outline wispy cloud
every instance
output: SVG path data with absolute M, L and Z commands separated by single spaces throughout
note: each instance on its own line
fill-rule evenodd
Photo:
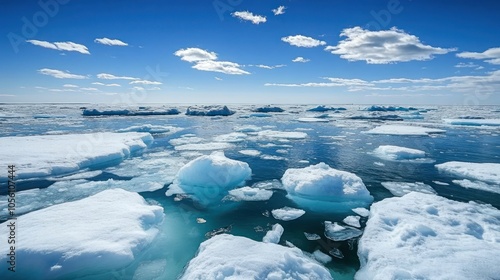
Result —
M 83 75 L 72 74 L 69 72 L 53 69 L 43 68 L 44 69 L 40 69 L 37 71 L 41 74 L 50 76 L 61 79 L 84 79 L 89 78 Z
M 322 45 L 326 45 L 326 41 L 321 41 L 313 38 L 301 35 L 293 35 L 295 36 L 291 36 L 283 37 L 281 39 L 282 41 L 288 43 L 293 46 L 310 48 L 315 47 Z
M 272 10 L 272 11 L 274 14 L 275 15 L 281 15 L 285 13 L 285 11 L 286 7 L 284 6 L 280 6 L 277 8 Z
M 471 62 L 465 63 L 461 62 L 457 64 L 453 67 L 460 68 L 475 68 L 479 67 L 479 66 Z
M 78 88 L 79 86 L 71 84 L 64 84 L 63 87 L 68 88 Z
M 81 44 L 79 44 L 71 42 L 51 42 L 35 40 L 27 40 L 27 42 L 37 46 L 62 51 L 73 51 L 78 52 L 84 54 L 90 54 L 87 47 Z
M 241 19 L 241 20 L 250 21 L 254 24 L 257 24 L 264 23 L 267 21 L 265 16 L 255 15 L 254 14 L 248 11 L 238 11 L 231 14 L 234 17 Z
M 116 46 L 128 46 L 128 43 L 126 43 L 122 41 L 117 39 L 101 38 L 97 38 L 93 41 L 96 43 L 103 44 L 103 45 Z
M 189 62 L 193 62 L 207 60 L 216 60 L 218 55 L 214 52 L 210 52 L 199 48 L 187 48 L 185 49 L 181 49 L 175 52 L 174 55 L 180 57 L 182 61 L 183 60 Z
M 161 85 L 162 83 L 157 81 L 141 80 L 135 80 L 129 83 L 130 84 L 134 84 L 151 85 Z
M 222 81 L 223 79 L 219 77 L 215 77 L 214 76 L 215 80 Z
M 94 82 L 91 84 L 96 85 L 111 87 L 121 87 L 121 85 L 114 83 L 110 84 L 106 84 L 99 82 Z
M 476 59 L 486 60 L 484 61 L 491 64 L 500 65 L 500 47 L 495 47 L 497 48 L 491 48 L 485 51 L 480 53 L 476 52 L 465 52 L 459 53 L 458 52 L 457 57 L 463 58 Z
M 173 54 L 177 56 L 183 60 L 189 62 L 194 63 L 193 68 L 202 71 L 218 72 L 232 75 L 251 74 L 250 73 L 240 68 L 243 67 L 237 63 L 226 61 L 220 61 L 216 60 L 218 55 L 214 52 L 209 52 L 209 51 L 197 48 L 187 48 L 185 49 L 180 49 Z
M 97 78 L 101 79 L 110 80 L 139 80 L 138 78 L 125 76 L 116 76 L 112 74 L 102 73 L 101 73 L 97 75 Z
M 291 61 L 293 62 L 306 63 L 310 61 L 309 59 L 306 59 L 302 57 L 297 57 Z
M 260 64 L 258 65 L 250 65 L 248 66 L 252 66 L 265 69 L 271 69 L 269 70 L 273 69 L 285 67 L 287 65 L 281 64 L 272 66 Z
M 424 45 L 419 38 L 394 27 L 389 30 L 372 31 L 363 29 L 361 27 L 345 28 L 340 35 L 348 38 L 339 42 L 337 46 L 329 46 L 324 49 L 338 55 L 342 58 L 351 61 L 365 61 L 369 64 L 383 64 L 412 61 L 413 60 L 429 60 L 433 58 L 433 55 L 440 54 L 445 54 L 457 50 L 453 48 L 447 48 L 433 47 L 429 45 Z

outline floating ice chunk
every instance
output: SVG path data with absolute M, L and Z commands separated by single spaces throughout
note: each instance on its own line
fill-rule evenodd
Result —
M 481 181 L 473 181 L 466 179 L 462 179 L 464 180 L 454 180 L 452 181 L 453 183 L 465 188 L 468 188 L 480 190 L 488 192 L 496 193 L 500 194 L 500 185 L 491 185 Z
M 255 157 L 260 155 L 261 153 L 261 152 L 257 150 L 253 150 L 250 149 L 246 150 L 241 150 L 238 152 L 244 155 L 251 156 L 255 156 Z
M 228 116 L 233 114 L 236 112 L 229 110 L 228 106 L 191 106 L 187 108 L 186 115 L 199 116 Z
M 138 126 L 133 126 L 126 128 L 117 130 L 117 132 L 148 132 L 153 134 L 166 133 L 174 133 L 182 130 L 182 128 L 175 127 L 171 126 L 164 126 L 156 125 L 147 124 Z
M 374 162 L 374 165 L 379 166 L 385 166 L 385 164 L 381 162 Z
M 106 133 L 53 135 L 13 137 L 0 137 L 0 154 L 7 159 L 15 159 L 17 168 L 16 177 L 20 179 L 49 176 L 56 176 L 75 172 L 79 170 L 103 164 L 121 161 L 130 156 L 131 153 L 144 149 L 153 142 L 153 137 L 148 133 Z M 6 174 L 0 174 L 0 181 L 7 180 Z M 7 163 L 1 165 L 7 171 Z
M 187 144 L 183 145 L 175 146 L 175 150 L 182 151 L 187 151 L 185 150 L 194 151 L 204 151 L 217 150 L 221 150 L 228 149 L 234 147 L 232 144 L 223 142 L 214 142 L 212 143 L 205 143 Z
M 271 230 L 269 230 L 263 238 L 263 242 L 266 243 L 273 243 L 278 244 L 282 235 L 284 231 L 284 229 L 279 223 L 273 225 Z
M 265 155 L 261 155 L 260 158 L 264 160 L 270 160 L 283 161 L 287 160 L 286 158 L 278 156 L 263 154 Z
M 271 212 L 274 218 L 280 220 L 287 221 L 294 220 L 300 217 L 305 214 L 305 211 L 301 209 L 298 209 L 290 207 L 283 207 L 283 208 L 272 210 Z
M 171 139 L 169 142 L 171 145 L 176 146 L 188 144 L 191 144 L 203 142 L 204 140 L 203 138 L 191 136 L 187 136 L 183 135 L 182 137 L 174 139 Z
M 444 122 L 453 125 L 457 125 L 476 126 L 500 126 L 500 119 L 444 119 Z
M 354 227 L 359 228 L 361 227 L 360 222 L 360 217 L 358 216 L 348 216 L 342 221 L 346 224 Z
M 498 261 L 500 250 L 500 210 L 488 205 L 479 204 L 472 202 L 466 203 L 453 201 L 439 196 L 413 192 L 401 197 L 388 198 L 373 204 L 371 208 L 371 214 L 362 237 L 359 242 L 358 254 L 362 268 L 356 274 L 355 279 L 496 279 L 500 273 L 500 267 Z
M 482 181 L 486 183 L 500 184 L 500 163 L 477 163 L 463 162 L 453 161 L 436 165 L 435 167 L 441 172 L 448 173 L 457 176 L 461 178 Z
M 282 112 L 286 111 L 279 107 L 263 106 L 265 107 L 259 107 L 253 110 L 255 112 L 263 113 L 276 112 Z
M 330 122 L 330 120 L 325 118 L 309 117 L 304 117 L 302 118 L 298 118 L 297 121 L 302 122 L 306 122 L 304 123 L 311 122 Z
M 299 248 L 291 248 L 270 243 L 266 243 L 254 241 L 247 238 L 223 234 L 214 237 L 202 243 L 198 250 L 197 256 L 190 261 L 180 280 L 201 279 L 289 279 L 332 279 L 331 275 L 328 270 L 318 263 L 309 258 Z
M 165 279 L 164 274 L 167 269 L 167 259 L 160 259 L 158 260 L 148 261 L 142 262 L 137 269 L 136 269 L 132 278 L 134 280 L 151 280 L 156 279 L 154 280 Z
M 311 163 L 307 160 L 299 160 L 298 162 L 302 164 L 308 164 Z
M 238 201 L 265 201 L 270 199 L 274 192 L 267 190 L 249 187 L 244 187 L 242 188 L 234 189 L 229 191 L 229 195 L 231 196 L 233 200 Z
M 272 138 L 293 139 L 302 139 L 307 138 L 307 133 L 294 131 L 294 132 L 275 131 L 271 130 L 264 130 L 258 132 L 258 136 L 261 138 Z
M 434 184 L 439 185 L 448 186 L 449 184 L 444 182 L 436 181 L 432 181 Z
M 312 254 L 315 259 L 320 262 L 324 264 L 326 264 L 332 261 L 332 258 L 328 255 L 324 253 L 319 250 L 315 250 Z
M 148 205 L 140 195 L 119 189 L 110 189 L 79 201 L 63 203 L 17 217 L 17 222 L 20 226 L 19 233 L 16 237 L 16 257 L 23 261 L 16 262 L 16 268 L 15 277 L 19 279 L 30 279 L 34 278 L 46 279 L 63 278 L 74 272 L 85 270 L 88 275 L 95 273 L 117 269 L 125 266 L 132 262 L 147 245 L 151 242 L 158 232 L 156 226 L 163 221 L 163 208 L 159 206 Z M 0 246 L 0 261 L 6 264 L 8 251 L 7 246 Z M 0 235 L 8 236 L 8 222 L 3 222 L 0 228 Z M 2 268 L 0 275 L 3 279 L 11 279 L 12 272 Z
M 430 186 L 421 182 L 412 183 L 404 182 L 381 182 L 382 186 L 388 190 L 395 196 L 402 196 L 408 193 L 413 192 L 419 192 L 429 194 L 436 194 L 435 190 Z
M 42 119 L 59 118 L 64 118 L 68 117 L 64 115 L 50 114 L 37 114 L 33 115 L 33 118 L 38 119 Z
M 306 238 L 307 239 L 311 241 L 319 240 L 322 238 L 317 234 L 304 232 L 304 234 Z
M 223 152 L 214 152 L 210 155 L 201 156 L 191 161 L 182 167 L 177 174 L 172 187 L 178 186 L 188 194 L 192 194 L 197 200 L 203 204 L 207 204 L 212 201 L 218 200 L 226 195 L 229 190 L 242 185 L 251 177 L 251 169 L 247 163 L 226 158 Z
M 383 106 L 373 105 L 362 110 L 367 111 L 377 111 L 381 112 L 396 111 L 416 111 L 417 109 L 413 107 L 409 107 L 393 106 Z
M 286 170 L 281 180 L 285 189 L 288 193 L 288 197 L 300 205 L 307 208 L 318 211 L 334 212 L 336 211 L 348 209 L 359 206 L 365 206 L 371 203 L 373 199 L 363 182 L 359 177 L 352 173 L 338 170 L 331 168 L 325 163 L 319 163 L 319 164 L 297 169 L 294 168 Z
M 425 158 L 426 154 L 425 152 L 420 150 L 403 147 L 390 145 L 381 145 L 373 151 L 373 155 L 385 160 L 396 161 L 424 162 L 430 160 Z
M 202 218 L 197 218 L 196 220 L 198 224 L 201 224 L 206 223 L 206 220 Z
M 376 134 L 399 135 L 406 135 L 427 136 L 433 133 L 444 133 L 445 131 L 440 129 L 430 128 L 417 126 L 395 125 L 382 125 L 365 132 L 371 134 Z
M 90 171 L 78 173 L 66 176 L 55 177 L 49 178 L 50 180 L 59 181 L 75 180 L 82 179 L 87 179 L 92 178 L 98 176 L 102 174 L 102 171 L 100 170 L 93 170 L 95 171 Z
M 129 109 L 114 109 L 110 108 L 104 109 L 99 108 L 97 109 L 85 109 L 81 112 L 83 116 L 139 116 L 162 115 L 175 115 L 180 114 L 180 111 L 174 108 L 168 109 L 161 108 L 153 109 L 149 108 Z
M 257 132 L 262 130 L 263 129 L 259 127 L 254 125 L 246 125 L 242 126 L 238 126 L 233 128 L 233 130 L 240 132 L 246 133 L 253 132 Z
M 284 189 L 282 183 L 278 180 L 275 179 L 271 180 L 258 182 L 252 185 L 252 188 L 257 188 L 270 190 L 271 189 L 279 189 L 283 190 Z
M 307 110 L 307 111 L 314 112 L 319 112 L 334 111 L 338 109 L 332 107 L 328 107 L 324 105 L 319 105 L 319 106 L 308 109 Z
M 363 217 L 368 217 L 370 215 L 370 211 L 364 208 L 356 208 L 352 209 L 353 212 Z
M 362 235 L 363 231 L 360 230 L 352 227 L 346 226 L 342 226 L 335 222 L 333 223 L 329 221 L 325 221 L 325 236 L 329 239 L 335 241 L 343 241 L 358 237 Z
M 219 142 L 225 142 L 234 143 L 241 142 L 245 140 L 246 140 L 247 136 L 245 133 L 235 132 L 232 133 L 221 135 L 214 137 L 214 141 Z
M 337 248 L 334 248 L 329 251 L 329 254 L 337 258 L 342 259 L 344 258 L 344 256 L 342 252 L 343 251 L 339 251 L 341 250 Z

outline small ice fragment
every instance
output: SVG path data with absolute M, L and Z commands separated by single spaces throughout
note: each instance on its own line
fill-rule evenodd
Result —
M 351 239 L 357 237 L 361 236 L 363 232 L 361 230 L 351 227 L 347 226 L 343 226 L 337 225 L 339 224 L 335 222 L 333 223 L 329 221 L 325 221 L 325 236 L 329 239 L 335 241 L 342 241 Z
M 206 220 L 202 218 L 198 218 L 196 219 L 197 223 L 202 224 L 202 223 L 206 223 Z
M 368 217 L 370 213 L 370 211 L 364 208 L 363 208 L 359 207 L 361 208 L 356 208 L 352 209 L 353 212 L 363 217 Z
M 319 240 L 322 238 L 317 234 L 304 232 L 304 234 L 306 238 L 307 239 L 311 241 Z
M 282 207 L 284 208 L 276 209 L 271 211 L 274 218 L 280 220 L 287 221 L 294 220 L 300 217 L 305 214 L 305 211 L 301 209 L 298 209 L 290 207 Z
M 324 264 L 328 263 L 332 261 L 332 258 L 326 254 L 320 251 L 321 250 L 317 250 L 312 253 L 313 257 L 318 261 Z
M 329 251 L 329 254 L 337 258 L 342 259 L 344 258 L 344 256 L 342 252 L 337 248 L 333 248 L 333 249 Z
M 361 226 L 359 220 L 360 222 L 360 217 L 358 216 L 347 216 L 343 221 L 345 224 L 358 228 L 362 227 Z
M 272 226 L 272 230 L 268 231 L 264 237 L 263 238 L 263 242 L 268 243 L 273 243 L 278 244 L 282 235 L 284 231 L 284 229 L 279 223 L 276 224 Z

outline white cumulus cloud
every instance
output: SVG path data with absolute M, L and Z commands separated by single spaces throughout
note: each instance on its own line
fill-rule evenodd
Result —
M 433 55 L 440 54 L 445 54 L 457 50 L 452 48 L 441 48 L 423 44 L 418 37 L 414 36 L 394 27 L 389 30 L 372 31 L 363 29 L 361 27 L 345 28 L 340 35 L 347 38 L 339 42 L 337 46 L 329 46 L 324 49 L 338 55 L 342 58 L 351 61 L 365 61 L 369 64 L 384 64 L 417 60 L 429 60 L 433 58 Z
M 73 74 L 72 73 L 54 69 L 42 68 L 44 69 L 39 69 L 38 71 L 40 74 L 47 75 L 57 78 L 62 79 L 85 79 L 88 77 L 81 75 Z
M 322 45 L 326 45 L 326 42 L 322 41 L 309 37 L 301 35 L 295 35 L 293 36 L 289 36 L 281 38 L 281 40 L 293 46 L 310 48 L 315 47 Z
M 138 78 L 131 77 L 125 76 L 116 76 L 112 74 L 102 73 L 101 73 L 97 75 L 97 78 L 101 79 L 110 80 L 138 80 Z
M 500 65 L 500 47 L 495 47 L 497 48 L 491 48 L 483 52 L 477 53 L 479 52 L 462 52 L 457 54 L 457 57 L 464 58 L 485 60 L 485 62 L 492 64 Z
M 292 62 L 296 62 L 305 63 L 311 61 L 308 59 L 306 59 L 302 57 L 296 57 L 296 58 L 292 60 Z
M 103 86 L 114 87 L 121 87 L 121 85 L 114 83 L 110 84 L 106 84 L 99 82 L 94 82 L 91 84 Z
M 207 60 L 213 60 L 217 59 L 217 55 L 215 52 L 211 52 L 198 48 L 187 48 L 185 49 L 181 49 L 175 52 L 174 55 L 180 57 L 182 61 L 183 60 L 189 62 L 193 62 Z
M 126 43 L 122 41 L 117 39 L 101 38 L 96 38 L 94 41 L 94 42 L 105 45 L 114 46 L 128 46 L 128 43 Z
M 286 7 L 284 6 L 280 6 L 277 8 L 272 10 L 272 11 L 274 14 L 275 15 L 281 15 L 285 13 L 285 11 Z
M 231 14 L 234 17 L 242 19 L 240 20 L 250 21 L 254 24 L 257 24 L 264 23 L 267 21 L 265 16 L 255 15 L 254 14 L 248 11 L 238 11 Z
M 37 46 L 62 51 L 72 51 L 79 52 L 83 54 L 90 54 L 87 47 L 81 44 L 79 44 L 72 42 L 51 42 L 35 40 L 27 40 L 27 42 Z
M 233 75 L 250 74 L 250 73 L 246 71 L 241 69 L 239 64 L 232 62 L 224 61 L 206 60 L 204 61 L 200 61 L 193 65 L 192 68 L 203 71 L 219 72 L 221 73 Z

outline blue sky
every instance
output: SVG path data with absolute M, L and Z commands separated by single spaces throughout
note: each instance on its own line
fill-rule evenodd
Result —
M 185 0 L 171 1 L 149 0 L 100 1 L 88 0 L 51 0 L 29 1 L 4 0 L 2 4 L 0 52 L 2 61 L 0 91 L 0 102 L 81 102 L 104 103 L 272 103 L 387 104 L 442 104 L 459 105 L 500 104 L 500 1 L 459 1 L 362 0 L 358 1 L 254 0 Z

